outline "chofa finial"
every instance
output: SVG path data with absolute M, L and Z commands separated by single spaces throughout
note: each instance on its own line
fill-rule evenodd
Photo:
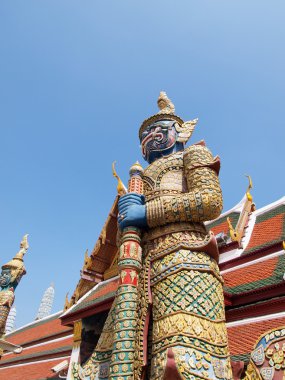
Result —
M 253 200 L 252 196 L 250 192 L 250 191 L 253 187 L 251 176 L 247 175 L 245 176 L 248 178 L 249 182 L 249 184 L 246 191 L 246 195 L 248 200 L 251 201 Z

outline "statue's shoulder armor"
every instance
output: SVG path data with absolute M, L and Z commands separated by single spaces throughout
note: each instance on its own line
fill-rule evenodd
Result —
M 214 159 L 210 150 L 206 146 L 205 141 L 198 142 L 200 143 L 192 145 L 184 150 L 183 160 L 184 162 L 184 169 L 189 170 L 194 169 L 200 167 L 209 167 L 214 170 L 218 173 L 220 168 L 220 160 L 217 155 Z

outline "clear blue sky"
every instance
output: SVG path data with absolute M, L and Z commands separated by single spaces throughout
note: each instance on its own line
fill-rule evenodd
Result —
M 55 284 L 55 302 L 53 311 L 59 310 L 63 305 L 66 292 L 72 293 L 77 283 L 86 247 L 92 250 L 116 194 L 116 184 L 111 172 L 111 162 L 117 159 L 120 176 L 127 181 L 130 164 L 141 158 L 137 134 L 141 121 L 156 112 L 156 100 L 160 90 L 165 90 L 176 106 L 177 114 L 186 120 L 199 116 L 199 123 L 191 141 L 195 142 L 204 138 L 214 154 L 220 154 L 222 162 L 221 179 L 224 196 L 225 210 L 237 203 L 243 196 L 247 183 L 244 174 L 251 174 L 254 184 L 253 196 L 258 207 L 274 201 L 284 195 L 284 158 L 285 26 L 284 22 L 285 4 L 283 0 L 270 2 L 262 0 L 216 1 L 171 0 L 141 1 L 128 0 L 82 1 L 37 0 L 14 1 L 2 0 L 0 6 L 0 126 L 1 130 L 0 169 L 0 224 L 1 264 L 5 264 L 16 252 L 23 234 L 30 233 L 30 250 L 25 259 L 27 272 L 16 292 L 17 327 L 35 318 L 42 294 L 53 280 Z

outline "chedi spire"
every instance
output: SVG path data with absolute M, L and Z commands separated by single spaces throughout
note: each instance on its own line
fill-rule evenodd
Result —
M 16 312 L 16 306 L 13 306 L 10 311 L 7 319 L 6 326 L 6 334 L 8 334 L 15 330 L 15 326 Z
M 36 320 L 38 320 L 46 317 L 50 315 L 53 303 L 54 297 L 54 291 L 55 293 L 53 282 L 46 290 L 44 293 L 36 318 Z

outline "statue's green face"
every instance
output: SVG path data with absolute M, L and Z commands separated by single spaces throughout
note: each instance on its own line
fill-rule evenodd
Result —
M 0 277 L 0 286 L 3 288 L 7 287 L 9 284 L 11 280 L 11 274 L 10 269 L 2 269 L 2 271 Z

